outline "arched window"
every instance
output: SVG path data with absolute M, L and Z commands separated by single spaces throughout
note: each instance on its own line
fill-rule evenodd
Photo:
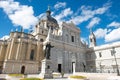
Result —
M 41 39 L 39 40 L 42 42 L 45 40 Z
M 31 50 L 30 56 L 30 60 L 34 60 L 34 50 Z

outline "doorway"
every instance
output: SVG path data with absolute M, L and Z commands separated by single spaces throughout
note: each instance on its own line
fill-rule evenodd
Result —
M 75 62 L 72 62 L 72 72 L 74 72 L 75 66 Z
M 62 73 L 61 72 L 61 64 L 58 64 L 58 72 Z
M 24 74 L 25 72 L 25 66 L 22 66 L 21 69 L 21 74 Z

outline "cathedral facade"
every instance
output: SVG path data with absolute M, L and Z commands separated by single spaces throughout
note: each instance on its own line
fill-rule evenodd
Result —
M 60 25 L 58 24 L 56 19 L 55 19 L 51 16 L 51 12 L 49 9 L 46 11 L 46 15 L 42 17 L 36 25 L 34 31 L 30 33 L 25 33 L 23 30 L 19 31 L 14 31 L 10 32 L 10 37 L 6 40 L 1 40 L 0 43 L 0 72 L 3 73 L 21 73 L 25 74 L 40 73 L 41 69 L 41 59 L 42 61 L 45 57 L 44 56 L 45 43 L 48 39 L 49 37 L 49 42 L 50 40 L 52 46 L 54 46 L 51 50 L 50 58 L 52 62 L 51 67 L 52 67 L 52 71 L 57 72 L 73 73 L 73 65 L 75 65 L 75 71 L 78 72 L 106 72 L 110 71 L 111 72 L 115 72 L 116 66 L 116 64 L 111 64 L 107 65 L 106 63 L 110 61 L 113 61 L 114 63 L 114 56 L 109 56 L 111 49 L 115 49 L 118 54 L 120 51 L 119 50 L 120 44 L 116 45 L 106 46 L 103 45 L 103 47 L 99 46 L 96 46 L 96 39 L 94 34 L 92 31 L 89 37 L 90 41 L 90 47 L 89 47 L 84 43 L 82 43 L 80 36 L 81 31 L 80 30 L 73 22 L 69 23 L 63 22 L 62 25 Z M 117 57 L 118 62 L 118 66 L 119 68 L 120 61 L 120 57 Z M 100 57 L 99 56 L 101 52 L 102 58 Z M 106 70 L 108 66 L 109 68 L 110 69 Z M 117 55 L 120 56 L 119 54 Z
M 58 24 L 56 20 L 52 17 L 51 16 L 51 11 L 49 10 L 46 11 L 46 16 L 43 16 L 39 21 L 37 25 L 36 23 L 35 29 L 33 32 L 29 33 L 25 33 L 23 30 L 19 31 L 12 31 L 10 34 L 10 35 L 9 39 L 0 41 L 0 71 L 3 73 L 39 73 L 41 68 L 41 60 L 45 59 L 44 58 L 44 43 L 47 39 L 49 36 L 51 44 L 52 45 L 55 47 L 51 49 L 51 53 L 50 58 L 52 62 L 52 65 L 53 71 L 58 72 L 63 72 L 61 71 L 68 73 L 73 71 L 73 64 L 78 63 L 75 65 L 80 67 L 76 67 L 76 71 L 84 71 L 84 66 L 82 66 L 86 64 L 85 60 L 86 46 L 86 45 L 81 42 L 80 35 L 80 29 L 75 26 L 72 22 L 68 24 L 68 23 L 63 22 L 63 23 L 60 27 Z M 49 30 L 50 28 L 51 32 L 49 34 Z

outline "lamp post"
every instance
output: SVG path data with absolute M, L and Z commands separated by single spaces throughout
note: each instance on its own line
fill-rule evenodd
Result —
M 112 53 L 113 53 L 116 65 L 117 76 L 120 76 L 119 72 L 118 63 L 117 65 L 116 53 L 115 55 L 116 52 L 114 46 L 112 49 Z

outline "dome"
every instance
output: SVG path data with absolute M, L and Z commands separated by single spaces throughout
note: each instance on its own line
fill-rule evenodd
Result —
M 43 15 L 40 20 L 48 22 L 47 23 L 47 27 L 51 26 L 53 28 L 57 28 L 58 26 L 57 20 L 51 16 L 51 11 L 49 9 L 45 12 L 47 13 Z

